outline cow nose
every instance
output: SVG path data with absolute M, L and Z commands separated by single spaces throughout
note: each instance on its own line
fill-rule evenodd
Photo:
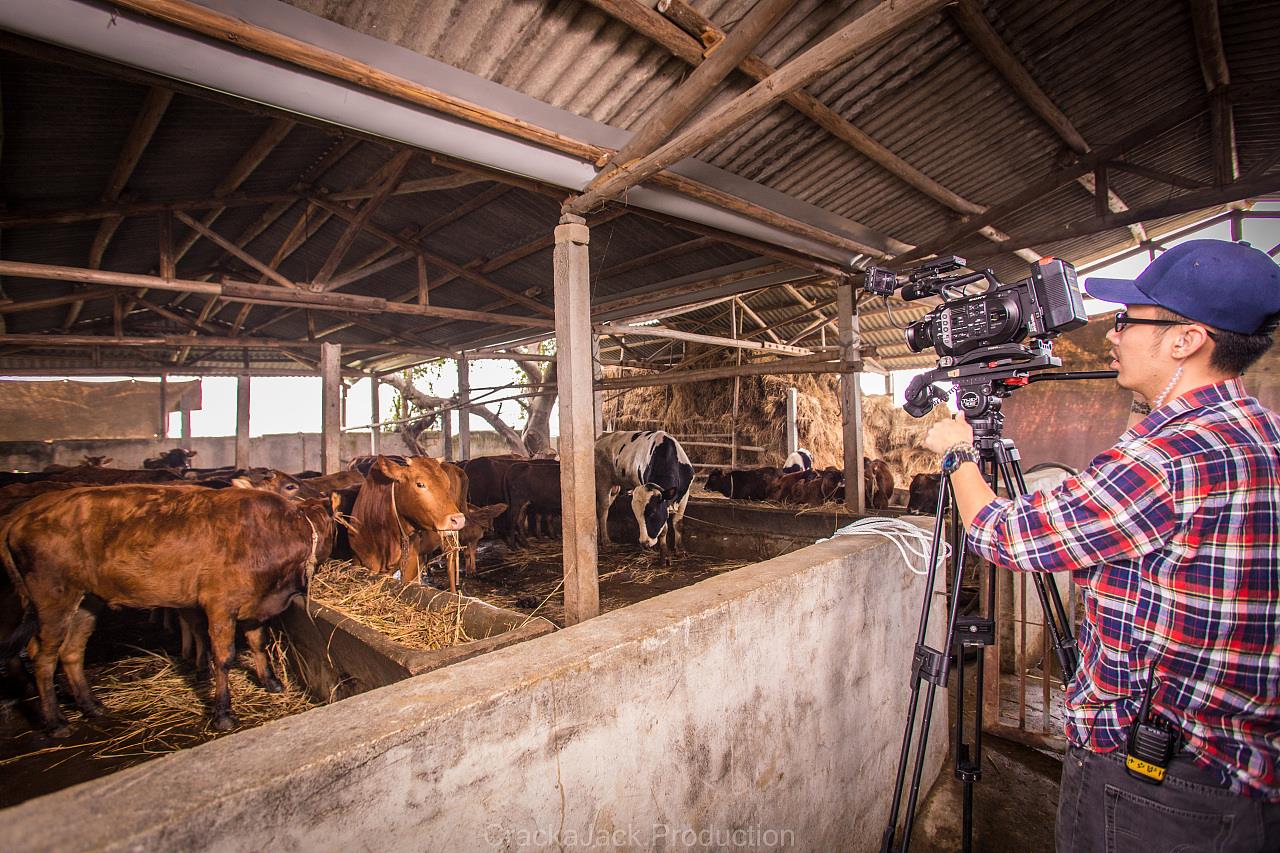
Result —
M 460 530 L 465 526 L 466 520 L 465 515 L 460 513 L 456 513 L 449 516 L 446 529 L 451 530 Z

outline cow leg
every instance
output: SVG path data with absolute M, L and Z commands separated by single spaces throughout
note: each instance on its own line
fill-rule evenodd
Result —
M 72 617 L 58 656 L 74 700 L 86 717 L 99 717 L 105 713 L 105 707 L 93 695 L 84 673 L 84 656 L 87 642 L 96 625 L 96 614 L 82 607 L 77 609 Z
M 476 573 L 476 564 L 478 547 L 476 543 L 471 543 L 466 546 L 465 559 L 465 575 L 468 577 L 474 577 Z
M 284 689 L 274 673 L 265 649 L 266 635 L 266 627 L 260 624 L 245 631 L 246 640 L 252 656 L 254 671 L 260 686 L 269 693 L 281 693 Z
M 419 577 L 421 568 L 419 556 L 415 549 L 410 548 L 404 552 L 401 562 L 401 579 L 403 583 L 407 584 L 416 583 Z
M 609 510 L 614 500 L 621 491 L 621 486 L 611 485 L 606 489 L 601 490 L 601 484 L 597 481 L 598 543 L 603 544 L 612 544 L 608 533 L 607 520 Z M 601 501 L 602 495 L 604 499 Z
M 230 613 L 215 612 L 211 607 L 206 612 L 208 623 L 209 645 L 213 662 L 213 669 L 215 681 L 215 690 L 213 716 L 213 727 L 219 731 L 229 731 L 238 724 L 231 710 L 231 701 L 229 685 L 229 671 L 235 659 L 235 617 Z
M 40 715 L 45 729 L 54 737 L 60 738 L 67 737 L 70 733 L 66 718 L 60 713 L 54 683 L 54 676 L 60 651 L 80 604 L 82 594 L 65 596 L 60 600 L 47 601 L 43 607 L 37 608 L 39 628 L 31 654 L 33 669 L 40 701 Z
M 184 659 L 191 660 L 197 678 L 203 678 L 206 673 L 209 662 L 208 648 L 206 640 L 207 629 L 204 623 L 204 613 L 196 608 L 175 609 L 181 636 L 181 654 Z

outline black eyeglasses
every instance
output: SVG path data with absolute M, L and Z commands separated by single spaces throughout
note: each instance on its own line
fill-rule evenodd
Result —
M 1114 330 L 1118 333 L 1122 332 L 1126 327 L 1133 325 L 1170 326 L 1181 325 L 1202 325 L 1193 322 L 1164 319 L 1149 319 L 1130 317 L 1126 311 L 1119 311 L 1114 317 Z M 1205 328 L 1206 334 L 1212 339 L 1216 340 L 1215 332 Z

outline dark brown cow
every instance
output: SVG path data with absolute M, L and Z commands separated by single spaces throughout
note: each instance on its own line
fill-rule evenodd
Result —
M 883 510 L 888 508 L 891 499 L 894 491 L 894 478 L 888 465 L 883 460 L 864 457 L 864 495 L 866 507 Z
M 791 487 L 789 501 L 794 503 L 817 506 L 830 502 L 843 502 L 845 498 L 845 483 L 842 471 L 833 467 L 829 467 L 821 471 L 800 472 L 811 476 L 799 480 Z
M 941 474 L 935 473 L 920 473 L 913 476 L 909 489 L 909 496 L 907 506 L 908 512 L 912 514 L 935 515 L 941 482 Z
M 818 477 L 818 473 L 810 469 L 797 471 L 781 475 L 770 490 L 768 499 L 785 503 L 797 502 L 798 490 L 802 489 L 805 483 Z
M 562 506 L 559 462 L 551 460 L 532 460 L 516 462 L 507 470 L 506 483 L 509 526 L 507 532 L 508 547 L 514 548 L 528 545 L 525 527 L 526 518 L 532 535 L 539 535 L 539 521 L 544 533 L 549 526 L 545 519 L 562 514 Z
M 73 483 L 88 485 L 151 484 L 172 483 L 181 483 L 185 481 L 179 473 L 165 469 L 150 470 L 122 469 L 88 466 L 78 466 L 47 475 L 44 479 L 49 481 Z
M 156 457 L 145 459 L 142 463 L 143 469 L 168 469 L 181 471 L 190 467 L 190 460 L 197 455 L 197 451 L 180 448 L 174 448 Z
M 260 682 L 269 689 L 276 682 L 260 656 L 262 623 L 281 612 L 295 593 L 305 591 L 316 562 L 327 557 L 333 534 L 332 508 L 321 502 L 292 503 L 279 496 L 255 489 L 205 489 L 197 486 L 123 486 L 78 488 L 36 497 L 12 513 L 0 528 L 0 559 L 38 625 L 32 657 L 45 727 L 58 737 L 67 734 L 67 725 L 58 708 L 52 677 L 60 661 L 76 702 L 87 715 L 102 713 L 83 674 L 83 650 L 94 624 L 94 616 L 80 605 L 88 593 L 110 606 L 195 609 L 206 615 L 215 676 L 214 727 L 226 731 L 234 726 L 227 673 L 234 660 L 236 621 L 249 622 Z
M 735 469 L 727 471 L 717 468 L 709 474 L 706 485 L 707 490 L 719 492 L 728 498 L 746 500 L 766 500 L 782 474 L 781 469 L 775 466 L 765 466 L 749 469 Z
M 420 456 L 406 458 L 402 463 L 386 457 L 379 457 L 370 465 L 351 512 L 354 529 L 349 536 L 352 549 L 362 564 L 374 572 L 391 573 L 399 569 L 404 582 L 416 580 L 419 570 L 416 552 L 407 546 L 414 530 L 460 530 L 465 524 L 465 517 L 461 511 L 467 496 L 466 474 L 459 468 L 430 457 Z

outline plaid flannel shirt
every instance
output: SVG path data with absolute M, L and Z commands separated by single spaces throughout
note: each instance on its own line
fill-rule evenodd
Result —
M 1247 395 L 1235 379 L 1191 391 L 1147 415 L 1086 469 L 1051 492 L 993 501 L 979 512 L 966 536 L 972 549 L 995 565 L 1019 571 L 1071 571 L 1083 594 L 1084 617 L 1079 628 L 1080 666 L 1067 693 L 1067 735 L 1072 743 L 1102 753 L 1122 747 L 1147 685 L 1149 664 L 1157 664 L 1153 709 L 1180 728 L 1199 764 L 1218 769 L 1237 794 L 1280 801 L 1280 418 Z

